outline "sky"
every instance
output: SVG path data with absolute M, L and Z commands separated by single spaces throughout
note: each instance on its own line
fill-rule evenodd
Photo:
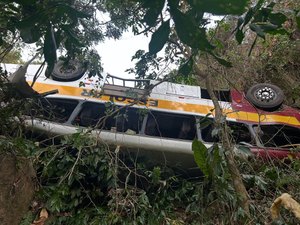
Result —
M 140 49 L 148 51 L 148 43 L 150 42 L 150 38 L 143 35 L 134 36 L 134 33 L 128 32 L 123 35 L 121 39 L 117 40 L 109 39 L 102 43 L 97 46 L 96 49 L 101 57 L 104 71 L 110 74 L 120 77 L 126 76 L 132 78 L 135 76 L 133 74 L 129 75 L 124 70 L 134 67 L 135 62 L 130 61 L 132 57 L 136 52 L 136 51 Z
M 136 53 L 136 51 L 140 49 L 143 50 L 148 51 L 148 45 L 150 41 L 150 37 L 145 37 L 147 36 L 141 35 L 136 36 L 131 32 L 127 32 L 118 40 L 108 39 L 101 43 L 95 47 L 101 57 L 102 64 L 104 71 L 115 76 L 122 77 L 130 78 L 134 78 L 134 74 L 129 74 L 124 70 L 134 67 L 135 63 L 131 61 L 132 56 Z M 25 62 L 32 58 L 32 53 L 35 49 L 35 45 L 27 45 L 23 53 L 22 58 Z
M 147 37 L 143 35 L 139 35 L 135 36 L 132 32 L 127 32 L 122 35 L 121 39 L 117 40 L 109 39 L 105 40 L 105 42 L 101 43 L 95 47 L 101 57 L 102 64 L 104 71 L 115 76 L 126 78 L 134 78 L 134 74 L 129 74 L 124 70 L 134 67 L 136 61 L 131 61 L 132 56 L 136 53 L 136 51 L 140 49 L 143 50 L 148 51 L 148 46 L 151 37 Z M 30 48 L 24 51 L 23 60 L 26 61 L 32 57 L 29 56 Z M 215 20 L 219 20 L 221 18 L 217 17 L 210 16 L 212 23 L 210 26 L 213 26 Z
M 119 77 L 134 78 L 134 74 L 129 74 L 124 70 L 134 67 L 135 63 L 131 61 L 132 56 L 136 53 L 136 51 L 140 49 L 143 50 L 148 51 L 148 45 L 150 41 L 151 37 L 147 37 L 143 35 L 134 36 L 133 32 L 127 32 L 118 40 L 108 39 L 103 43 L 99 44 L 96 48 L 102 59 L 102 64 L 105 72 Z M 216 25 L 216 21 L 221 19 L 223 17 L 208 15 L 208 17 L 211 23 L 207 26 L 212 27 Z

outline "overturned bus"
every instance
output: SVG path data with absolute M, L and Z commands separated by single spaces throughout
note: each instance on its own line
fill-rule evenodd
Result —
M 55 69 L 51 78 L 46 78 L 43 74 L 35 80 L 32 93 L 57 91 L 57 93 L 38 100 L 37 105 L 40 110 L 33 110 L 31 115 L 26 120 L 27 126 L 34 130 L 48 134 L 63 135 L 76 133 L 79 129 L 88 130 L 92 135 L 110 146 L 119 146 L 121 151 L 148 157 L 152 160 L 171 165 L 178 165 L 184 168 L 191 168 L 196 167 L 193 157 L 192 142 L 195 138 L 201 141 L 208 147 L 218 140 L 212 135 L 213 123 L 202 123 L 203 120 L 211 121 L 214 107 L 207 91 L 199 86 L 193 86 L 148 80 L 125 79 L 107 75 L 100 79 L 87 77 L 84 70 L 75 67 L 70 71 L 64 71 L 59 68 Z M 248 90 L 247 94 L 234 90 L 221 91 L 217 92 L 219 102 L 226 117 L 226 121 L 232 132 L 232 137 L 237 146 L 247 146 L 256 157 L 271 158 L 299 157 L 300 131 L 300 111 L 282 104 L 284 96 L 281 90 L 276 86 L 269 84 L 256 84 Z M 35 72 L 32 65 L 25 77 L 28 84 L 32 84 Z M 11 82 L 16 83 L 12 77 Z

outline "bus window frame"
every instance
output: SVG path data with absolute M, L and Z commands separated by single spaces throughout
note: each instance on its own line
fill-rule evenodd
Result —
M 77 123 L 76 119 L 80 116 L 85 104 L 92 104 L 101 105 L 105 107 L 105 103 L 107 102 L 99 102 L 87 100 L 82 100 L 79 105 L 75 108 L 73 113 L 68 122 L 70 123 L 67 123 L 73 126 L 77 126 L 85 128 L 87 128 L 87 126 L 83 126 L 75 123 Z M 126 134 L 126 131 L 120 131 L 112 130 L 112 127 L 115 127 L 113 126 L 112 125 L 110 129 L 102 129 L 94 127 L 92 128 L 99 130 L 109 132 Z M 126 109 L 126 105 L 120 105 L 116 104 L 115 106 L 119 108 L 125 107 L 124 108 L 124 110 L 135 110 L 139 111 L 138 110 L 142 108 L 136 107 L 128 106 L 128 108 Z M 143 120 L 141 123 L 141 124 L 139 131 L 134 135 L 140 135 L 143 128 L 144 121 L 146 116 L 143 116 Z M 117 115 L 113 115 L 111 119 L 115 120 L 114 116 L 116 116 Z M 111 116 L 107 117 L 110 118 L 110 117 Z M 99 117 L 98 120 L 100 119 Z
M 56 97 L 48 97 L 43 99 L 43 101 L 45 101 L 49 102 L 53 101 L 55 102 L 56 100 L 61 101 L 74 101 L 76 105 L 72 111 L 69 115 L 67 119 L 63 122 L 55 120 L 56 119 L 51 119 L 42 117 L 42 118 L 37 116 L 37 118 L 39 118 L 43 120 L 49 121 L 50 123 L 54 123 L 66 125 L 72 125 L 71 123 L 74 117 L 76 117 L 77 111 L 81 104 L 81 100 L 74 98 Z M 43 106 L 42 104 L 41 102 L 41 106 Z M 40 104 L 39 102 L 38 104 Z
M 251 141 L 249 142 L 244 142 L 252 146 L 254 145 L 258 146 L 257 143 L 256 139 L 254 135 L 253 127 L 252 127 L 253 125 L 246 123 L 237 121 L 227 120 L 226 121 L 227 123 L 234 123 L 242 125 L 248 129 Z M 200 115 L 199 120 L 199 130 L 200 134 L 199 136 L 201 141 L 205 143 L 214 143 L 215 141 L 207 141 L 203 139 L 203 137 L 201 125 L 200 121 L 204 118 L 205 118 L 205 116 L 201 117 Z M 212 121 L 212 123 L 205 127 L 204 129 L 205 129 L 210 126 L 213 126 L 213 123 L 214 118 L 210 117 L 208 117 L 206 118 Z M 244 141 L 236 143 L 236 140 L 234 140 L 234 144 L 237 145 L 241 145 L 243 142 Z M 221 141 L 219 140 L 216 141 L 218 143 Z M 226 125 L 230 127 L 229 124 Z M 230 129 L 232 129 L 231 127 Z
M 65 124 L 69 125 L 74 126 L 73 123 L 77 117 L 81 109 L 83 104 L 86 101 L 80 100 L 79 101 L 77 105 L 71 114 L 69 118 Z
M 174 138 L 170 137 L 157 136 L 147 135 L 145 131 L 149 117 L 152 112 L 160 114 L 161 113 L 169 115 L 187 117 L 194 117 L 195 121 L 195 139 L 196 139 L 205 143 L 212 143 L 214 142 L 204 141 L 200 121 L 206 116 L 201 116 L 192 114 L 188 114 L 179 112 L 172 112 L 165 110 L 158 110 L 140 107 L 128 106 L 128 109 L 139 110 L 139 109 L 148 110 L 144 115 L 140 126 L 140 130 L 134 135 L 138 135 L 152 137 L 162 139 L 166 139 L 180 141 L 193 141 L 189 139 Z M 51 101 L 72 101 L 76 102 L 76 105 L 65 122 L 61 122 L 53 120 L 48 120 L 46 117 L 41 119 L 46 120 L 52 123 L 56 123 L 64 125 L 73 126 L 77 126 L 74 123 L 80 114 L 82 110 L 85 103 L 95 104 L 100 105 L 105 105 L 106 102 L 100 102 L 96 101 L 79 99 L 75 98 L 57 97 L 51 97 L 53 96 L 45 98 Z M 251 140 L 249 144 L 249 146 L 257 147 L 261 148 L 268 149 L 280 148 L 280 146 L 273 147 L 264 145 L 260 137 L 259 133 L 257 133 L 255 127 L 266 126 L 285 126 L 290 127 L 296 129 L 300 128 L 296 127 L 279 123 L 270 123 L 266 124 L 256 123 L 248 123 L 237 121 L 227 120 L 225 121 L 243 125 L 248 128 L 249 133 Z M 120 105 L 116 104 L 117 107 L 127 107 L 126 105 Z M 118 133 L 126 134 L 126 131 L 118 131 Z M 102 130 L 109 132 L 117 132 L 112 130 Z M 213 121 L 214 117 L 209 117 L 207 118 Z M 239 145 L 243 143 L 241 142 L 239 143 L 235 143 L 235 145 Z M 84 127 L 83 125 L 79 127 Z M 100 128 L 94 128 L 99 129 Z
M 198 120 L 198 116 L 191 114 L 187 114 L 175 112 L 163 111 L 159 110 L 155 110 L 149 109 L 149 111 L 145 117 L 144 116 L 144 120 L 142 128 L 142 132 L 140 134 L 145 136 L 152 137 L 156 137 L 160 139 L 165 139 L 181 141 L 193 141 L 193 139 L 186 139 L 180 138 L 166 137 L 161 135 L 161 134 L 157 136 L 158 135 L 152 135 L 146 134 L 146 130 L 149 118 L 151 114 L 153 118 L 155 114 L 165 114 L 172 115 L 175 117 L 186 117 L 186 118 L 190 117 L 194 117 L 195 124 L 194 125 L 195 133 L 195 137 L 194 139 L 200 140 L 199 137 L 199 129 Z M 159 129 L 158 132 L 160 132 Z
M 252 129 L 255 136 L 256 143 L 258 147 L 266 148 L 267 149 L 271 149 L 282 148 L 282 144 L 281 146 L 265 146 L 265 144 L 263 142 L 261 136 L 260 138 L 260 134 L 255 131 L 255 126 L 259 128 L 262 126 L 278 126 L 287 127 L 300 130 L 298 129 L 300 128 L 284 124 L 279 123 L 275 123 L 261 124 L 257 123 L 259 124 L 253 124 L 251 125 L 251 129 Z M 295 143 L 297 144 L 289 144 L 291 145 L 295 145 L 300 143 Z M 272 139 L 274 139 L 273 137 Z

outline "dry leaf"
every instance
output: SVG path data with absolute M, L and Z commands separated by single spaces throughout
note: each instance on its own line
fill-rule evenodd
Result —
M 274 201 L 270 209 L 272 219 L 275 220 L 279 218 L 280 214 L 280 209 L 281 205 L 286 209 L 293 212 L 296 218 L 299 219 L 300 219 L 300 204 L 291 197 L 292 196 L 287 193 L 284 193 Z
M 47 210 L 44 208 L 43 208 L 40 213 L 39 218 L 38 220 L 32 221 L 34 222 L 30 225 L 44 225 L 46 220 L 47 220 L 48 216 L 49 216 Z
M 40 217 L 45 217 L 47 220 L 48 216 L 48 213 L 46 209 L 44 208 L 43 208 L 40 213 Z

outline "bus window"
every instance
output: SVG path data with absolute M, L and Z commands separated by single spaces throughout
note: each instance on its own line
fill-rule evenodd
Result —
M 142 125 L 144 117 L 142 111 L 136 108 L 133 108 L 129 107 L 127 108 L 123 108 L 117 113 L 113 116 L 113 121 L 111 125 L 113 127 L 115 127 L 118 132 L 123 132 L 131 134 L 137 134 L 140 132 Z
M 75 120 L 75 124 L 80 126 L 87 127 L 94 127 L 96 126 L 104 130 L 109 130 L 121 132 L 139 133 L 140 129 L 142 125 L 143 118 L 140 114 L 140 110 L 133 108 L 124 108 L 114 114 L 112 110 L 110 110 L 111 116 L 107 115 L 108 108 L 104 104 L 98 103 L 88 102 L 84 103 L 76 121 Z M 118 110 L 117 106 L 114 110 Z
M 194 116 L 189 116 L 169 113 L 159 112 L 153 112 L 153 111 L 148 114 L 148 117 L 145 130 L 145 134 L 151 136 L 157 136 L 161 137 L 178 139 L 189 140 L 193 140 L 196 136 L 196 124 Z
M 252 138 L 251 134 L 247 125 L 242 123 L 227 121 L 227 124 L 231 131 L 231 136 L 236 144 L 241 143 L 241 142 L 252 143 Z M 219 137 L 215 136 L 212 136 L 213 128 L 214 128 L 213 121 L 212 119 L 208 118 L 203 118 L 202 121 L 200 119 L 200 123 L 202 140 L 206 142 L 219 142 Z
M 38 104 L 37 105 L 37 109 L 35 106 L 31 111 L 31 116 L 37 117 L 51 121 L 56 122 L 62 123 L 67 122 L 67 121 L 74 110 L 78 103 L 78 101 L 76 100 L 57 98 L 45 98 L 41 100 L 40 100 Z
M 212 133 L 214 127 L 213 124 L 214 123 L 213 119 L 204 117 L 202 118 L 200 118 L 200 123 L 201 137 L 203 141 L 208 142 L 219 142 L 219 138 L 217 136 L 213 136 Z
M 236 144 L 243 142 L 247 143 L 252 144 L 253 142 L 252 136 L 249 130 L 249 127 L 245 124 L 236 122 L 228 121 L 227 123 L 232 132 L 231 135 Z
M 79 114 L 77 118 L 74 122 L 75 125 L 77 125 L 85 127 L 92 127 L 96 126 L 100 119 L 101 117 L 102 119 L 105 115 L 105 105 L 103 104 L 97 103 L 87 102 L 83 104 Z M 98 126 L 101 126 L 99 123 Z
M 254 128 L 260 139 L 260 140 L 265 147 L 282 147 L 300 143 L 300 129 L 298 128 L 292 127 L 285 125 L 263 125 L 257 126 L 258 125 L 254 126 Z

